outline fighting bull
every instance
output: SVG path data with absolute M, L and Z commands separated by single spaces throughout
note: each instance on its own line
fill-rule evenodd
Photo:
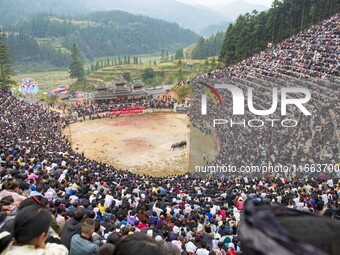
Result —
M 187 144 L 188 143 L 184 140 L 182 141 L 181 142 L 172 144 L 171 149 L 175 150 L 173 149 L 177 148 L 181 148 L 186 146 Z

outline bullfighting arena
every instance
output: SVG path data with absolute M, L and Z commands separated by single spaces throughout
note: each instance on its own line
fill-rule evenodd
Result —
M 128 170 L 134 173 L 151 175 L 152 176 L 162 176 L 182 174 L 189 171 L 189 140 L 190 132 L 188 116 L 184 114 L 168 113 L 149 113 L 149 114 L 88 120 L 74 123 L 64 130 L 65 135 L 70 136 L 71 134 L 72 147 L 80 153 L 84 152 L 85 157 L 109 164 L 120 170 Z M 183 140 L 187 140 L 187 146 L 182 148 L 171 149 L 171 145 Z

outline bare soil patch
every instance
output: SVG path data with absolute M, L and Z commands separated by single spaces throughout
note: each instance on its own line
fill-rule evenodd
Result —
M 140 174 L 146 174 L 154 176 L 164 176 L 178 174 L 182 174 L 189 171 L 189 157 L 190 137 L 189 119 L 185 114 L 167 113 L 153 113 L 151 114 L 108 118 L 96 120 L 88 120 L 72 124 L 64 130 L 64 134 L 69 136 L 71 133 L 72 146 L 75 150 L 77 146 L 79 152 L 83 152 L 87 158 L 92 159 L 110 164 L 119 169 L 126 170 Z M 182 140 L 186 140 L 188 144 L 185 148 L 179 148 L 172 150 L 171 145 Z

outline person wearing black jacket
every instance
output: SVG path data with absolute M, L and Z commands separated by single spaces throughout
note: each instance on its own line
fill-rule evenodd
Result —
M 70 251 L 70 246 L 71 238 L 76 234 L 81 234 L 81 230 L 82 222 L 84 218 L 85 214 L 84 208 L 80 207 L 77 207 L 73 213 L 73 217 L 65 222 L 65 225 L 61 233 L 61 243 L 64 244 Z

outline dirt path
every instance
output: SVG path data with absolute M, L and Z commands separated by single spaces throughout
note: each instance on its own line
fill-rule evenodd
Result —
M 73 150 L 77 145 L 79 153 L 83 151 L 86 157 L 111 164 L 117 168 L 128 170 L 141 174 L 148 174 L 154 176 L 161 176 L 186 173 L 189 169 L 189 138 L 190 128 L 187 127 L 189 120 L 187 116 L 183 114 L 167 113 L 154 113 L 135 116 L 120 117 L 75 123 L 70 126 Z M 171 144 L 185 140 L 188 144 L 186 148 L 171 150 Z M 67 127 L 64 134 L 69 135 L 69 130 Z

